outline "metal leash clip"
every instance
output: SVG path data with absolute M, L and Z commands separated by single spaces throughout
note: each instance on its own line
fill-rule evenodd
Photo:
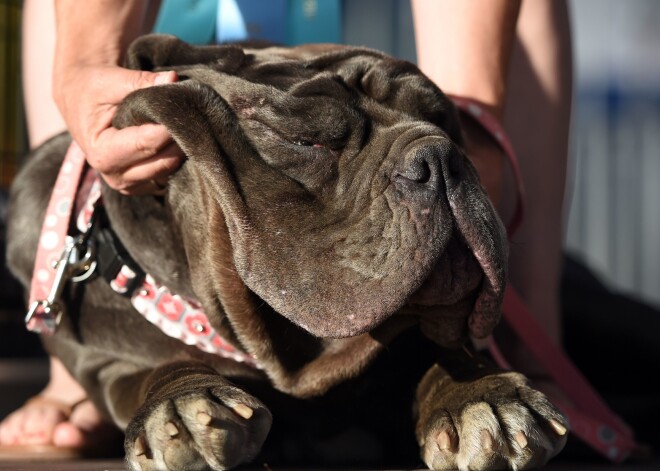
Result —
M 54 334 L 61 321 L 64 310 L 64 306 L 61 301 L 63 291 L 68 281 L 79 282 L 86 280 L 94 273 L 97 264 L 96 259 L 96 249 L 94 241 L 90 236 L 94 221 L 91 221 L 85 232 L 76 237 L 66 236 L 64 250 L 55 266 L 56 271 L 52 287 L 46 299 L 33 301 L 25 318 L 25 323 L 28 329 L 34 332 L 50 335 Z

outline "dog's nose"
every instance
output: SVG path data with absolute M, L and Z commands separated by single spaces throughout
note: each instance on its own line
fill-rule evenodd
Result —
M 402 167 L 398 169 L 395 174 L 395 179 L 405 183 L 409 182 L 421 184 L 429 183 L 433 178 L 437 172 L 437 156 L 426 147 L 421 149 L 417 149 L 413 152 L 408 154 L 405 159 Z
M 451 174 L 458 170 L 455 153 L 447 143 L 439 142 L 411 146 L 412 147 L 407 150 L 399 166 L 395 169 L 394 176 L 394 181 L 399 184 L 413 189 L 418 188 L 419 189 L 423 188 L 438 189 L 443 179 L 443 172 L 447 172 Z

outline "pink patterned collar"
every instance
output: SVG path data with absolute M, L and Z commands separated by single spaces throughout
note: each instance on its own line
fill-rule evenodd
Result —
M 90 229 L 95 209 L 101 202 L 101 181 L 94 171 L 85 172 L 85 155 L 75 142 L 69 147 L 56 181 L 43 223 L 32 280 L 30 294 L 30 309 L 25 320 L 28 330 L 47 335 L 54 334 L 64 313 L 64 306 L 60 299 L 62 290 L 68 281 L 78 282 L 87 279 L 95 268 L 95 248 L 86 235 Z M 165 286 L 158 283 L 148 274 L 137 280 L 138 274 L 127 265 L 122 265 L 110 283 L 111 288 L 118 293 L 129 297 L 134 308 L 150 322 L 158 327 L 166 334 L 204 351 L 261 369 L 255 357 L 241 351 L 226 340 L 213 328 L 199 303 L 173 293 Z M 75 222 L 80 234 L 75 239 L 67 234 L 79 186 L 90 188 Z M 137 287 L 128 292 L 134 281 L 138 282 Z M 84 182 L 80 185 L 84 173 Z

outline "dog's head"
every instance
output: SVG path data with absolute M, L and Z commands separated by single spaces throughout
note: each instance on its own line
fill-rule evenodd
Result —
M 463 150 L 457 118 L 451 102 L 415 66 L 372 50 L 332 45 L 254 49 L 233 45 L 193 47 L 169 36 L 147 36 L 134 44 L 128 57 L 130 67 L 151 70 L 178 70 L 181 82 L 142 90 L 130 95 L 114 122 L 119 127 L 146 122 L 164 123 L 189 159 L 172 179 L 169 198 L 195 198 L 195 204 L 177 212 L 181 224 L 192 224 L 196 247 L 186 247 L 192 277 L 222 278 L 212 256 L 221 233 L 230 240 L 235 268 L 245 284 L 276 311 L 317 337 L 348 337 L 368 331 L 396 312 L 411 312 L 453 322 L 445 334 L 435 333 L 449 344 L 468 332 L 481 338 L 497 323 L 505 279 L 506 242 L 503 229 Z M 183 188 L 190 183 L 194 177 L 194 188 Z

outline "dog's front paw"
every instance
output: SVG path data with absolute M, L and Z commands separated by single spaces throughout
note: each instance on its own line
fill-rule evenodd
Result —
M 229 469 L 253 459 L 260 449 L 269 431 L 272 420 L 271 414 L 262 403 L 235 386 L 226 385 L 199 391 L 164 400 L 138 415 L 139 419 L 134 419 L 127 429 L 125 443 L 126 457 L 131 469 L 137 471 L 211 470 L 215 471 Z
M 523 470 L 541 466 L 562 450 L 567 438 L 567 421 L 547 399 L 542 393 L 528 386 L 526 378 L 518 373 L 499 373 L 471 381 L 456 382 L 447 378 L 435 384 L 432 391 L 420 405 L 420 415 L 417 427 L 417 435 L 424 461 L 432 469 L 486 470 L 503 469 Z

